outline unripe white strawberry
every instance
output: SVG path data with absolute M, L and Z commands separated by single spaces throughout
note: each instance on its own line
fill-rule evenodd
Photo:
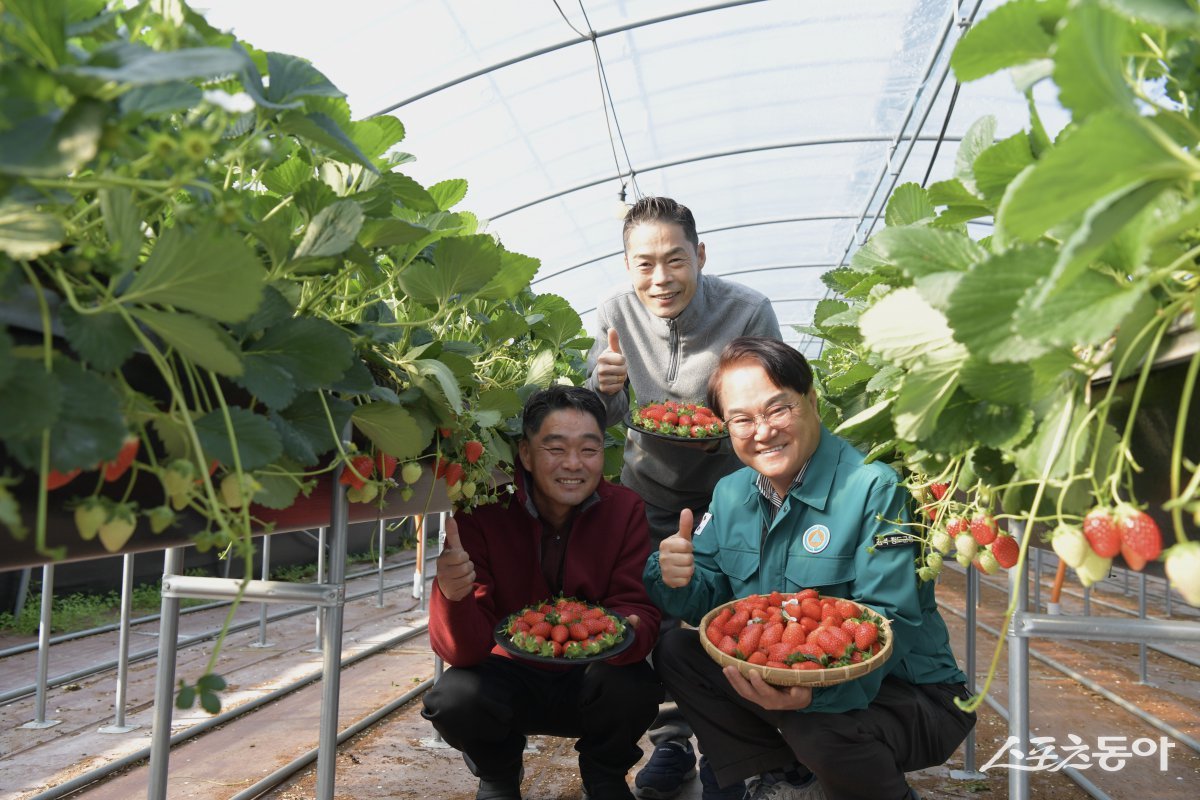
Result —
M 1089 548 L 1086 557 L 1077 569 L 1081 584 L 1086 588 L 1106 578 L 1110 573 L 1112 559 L 1098 556 Z
M 1200 541 L 1189 541 L 1174 545 L 1166 551 L 1165 571 L 1174 588 L 1178 590 L 1190 605 L 1200 607 Z
M 943 531 L 937 531 L 932 536 L 930 542 L 932 547 L 938 552 L 944 555 L 949 553 L 953 543 L 949 534 Z
M 972 557 L 968 557 L 964 552 L 958 552 L 956 555 L 956 559 L 960 566 L 964 568 L 970 568 L 972 564 Z
M 989 575 L 995 574 L 999 569 L 999 564 L 993 553 L 988 549 L 982 549 L 979 553 L 974 562 L 983 572 Z
M 935 580 L 936 574 L 932 569 L 926 566 L 927 567 L 921 567 L 918 571 L 918 577 L 923 582 L 929 582 Z
M 1086 538 L 1079 528 L 1067 525 L 1059 525 L 1052 534 L 1051 543 L 1054 552 L 1069 566 L 1076 569 L 1080 567 L 1091 550 Z
M 941 554 L 936 552 L 931 552 L 926 555 L 925 563 L 927 567 L 933 571 L 934 575 L 940 574 L 943 564 L 943 559 Z
M 958 553 L 965 555 L 968 561 L 973 560 L 978 551 L 978 546 L 974 537 L 967 533 L 961 533 L 955 539 L 955 547 Z

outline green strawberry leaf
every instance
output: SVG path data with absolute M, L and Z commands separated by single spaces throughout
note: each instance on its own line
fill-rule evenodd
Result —
M 260 301 L 266 274 L 258 258 L 236 232 L 219 228 L 213 223 L 194 231 L 179 227 L 169 228 L 156 243 L 150 256 L 121 296 L 123 302 L 167 305 L 191 311 L 224 322 L 238 322 L 253 313 Z
M 168 345 L 190 360 L 202 367 L 224 375 L 235 376 L 242 374 L 243 368 L 236 345 L 228 335 L 209 320 L 181 313 L 173 313 L 142 308 L 134 308 L 130 313 L 154 332 Z
M 400 406 L 377 402 L 357 406 L 352 417 L 355 426 L 378 448 L 399 459 L 409 459 L 420 455 L 428 443 L 428 439 L 421 437 L 419 427 L 407 410 Z
M 233 438 L 235 439 L 241 468 L 245 471 L 259 469 L 272 463 L 282 454 L 283 446 L 279 435 L 266 418 L 249 410 L 235 406 L 228 409 Z M 236 464 L 224 415 L 219 408 L 195 420 L 194 426 L 203 449 L 208 456 L 231 468 Z

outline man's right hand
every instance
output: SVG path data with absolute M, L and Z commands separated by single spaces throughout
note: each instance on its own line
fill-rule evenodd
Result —
M 594 372 L 599 390 L 603 393 L 611 395 L 616 394 L 624 389 L 628 376 L 627 362 L 621 351 L 618 333 L 615 328 L 609 328 L 608 333 L 608 348 L 598 356 Z
M 436 578 L 442 594 L 450 601 L 458 601 L 472 593 L 476 576 L 474 567 L 469 555 L 462 546 L 455 520 L 450 516 L 446 522 L 446 536 L 443 549 L 436 561 Z
M 670 588 L 680 588 L 686 586 L 691 580 L 694 573 L 694 562 L 692 538 L 693 526 L 693 512 L 689 509 L 683 509 L 680 514 L 679 530 L 674 534 L 662 540 L 659 546 L 659 563 L 663 583 Z

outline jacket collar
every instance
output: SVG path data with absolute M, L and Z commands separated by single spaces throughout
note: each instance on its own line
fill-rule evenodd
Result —
M 793 485 L 787 494 L 819 511 L 826 510 L 835 472 L 840 459 L 840 448 L 838 439 L 822 426 L 820 430 L 820 440 L 806 467 L 803 481 L 799 486 Z M 743 503 L 748 506 L 756 502 L 761 495 L 757 486 L 756 477 L 759 473 L 749 470 Z

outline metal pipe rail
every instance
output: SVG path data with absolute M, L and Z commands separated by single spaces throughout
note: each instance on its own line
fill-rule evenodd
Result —
M 1070 678 L 1091 691 L 1096 693 L 1160 731 L 1179 740 L 1193 750 L 1200 754 L 1200 743 L 1167 723 L 1157 716 L 1144 711 L 1131 702 L 1050 657 L 1030 649 L 1029 656 Z M 998 629 L 981 621 L 974 620 L 975 626 L 999 638 L 1003 635 Z M 945 609 L 962 618 L 969 619 L 967 614 L 944 604 L 939 603 L 939 608 Z
M 220 713 L 177 733 L 170 737 L 170 745 L 174 747 L 209 730 L 226 724 L 257 709 L 270 704 L 318 680 L 322 672 L 318 670 L 235 708 Z M 144 761 L 150 754 L 150 747 L 145 747 L 122 758 L 79 775 L 64 783 L 33 796 L 27 800 L 57 800 L 84 788 L 118 771 L 123 770 Z M 427 622 L 341 660 L 341 666 L 344 668 L 424 633 L 427 629 Z
M 48 642 L 51 646 L 90 636 L 119 630 L 121 624 L 116 622 L 76 631 L 49 638 Z M 13 646 L 0 650 L 0 659 L 38 649 L 38 641 L 33 641 Z M 230 605 L 231 601 L 223 600 L 221 601 L 202 604 L 179 609 L 181 615 L 219 608 Z M 158 621 L 161 613 L 154 613 L 131 619 L 129 625 L 135 625 Z M 365 577 L 378 575 L 378 568 L 347 574 L 347 582 Z M 382 571 L 387 572 L 415 565 L 416 560 L 412 559 L 384 566 Z M 263 537 L 264 554 L 269 552 L 270 537 Z
M 48 678 L 45 686 L 49 688 L 69 683 L 116 668 L 119 664 L 119 660 L 110 660 L 85 669 Z M 182 648 L 198 644 L 217 636 L 222 628 L 215 628 L 177 640 L 177 647 Z M 0 704 L 17 700 L 35 693 L 38 684 L 30 684 L 0 694 Z M 269 621 L 277 621 L 313 611 L 315 607 L 310 604 L 299 608 L 280 611 L 270 616 Z M 152 648 L 128 655 L 128 663 L 136 663 L 158 656 L 157 648 Z M 260 624 L 260 620 L 248 620 L 229 626 L 228 633 L 240 632 Z M 345 601 L 350 602 L 375 594 L 375 589 L 353 593 L 347 596 Z M 386 585 L 386 592 L 411 586 L 412 579 Z M 414 566 L 416 559 L 388 566 L 389 570 Z M 197 608 L 211 608 L 231 604 L 228 602 L 203 605 Z M 354 576 L 358 578 L 374 575 L 373 571 Z M 161 615 L 153 615 L 156 620 Z

